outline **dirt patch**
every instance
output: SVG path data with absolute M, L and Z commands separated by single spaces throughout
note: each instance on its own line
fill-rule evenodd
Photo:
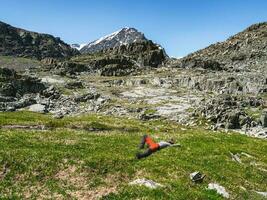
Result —
M 106 196 L 111 193 L 115 193 L 117 189 L 116 190 L 116 186 L 113 186 L 109 187 L 99 187 L 94 190 L 83 191 L 85 190 L 72 192 L 70 194 L 71 196 L 80 200 L 97 199 L 99 199 L 105 196 Z
M 103 184 L 100 186 L 94 187 L 90 187 L 90 181 L 89 174 L 90 172 L 83 171 L 78 167 L 74 165 L 71 165 L 66 168 L 58 172 L 55 177 L 63 184 L 63 188 L 65 186 L 73 188 L 73 189 L 66 192 L 73 198 L 84 200 L 87 199 L 98 199 L 111 193 L 115 193 L 117 191 L 118 181 L 118 176 L 114 175 L 108 175 L 105 177 L 103 177 Z
M 87 183 L 86 174 L 82 173 L 79 173 L 78 170 L 77 166 L 73 165 L 69 166 L 65 169 L 62 170 L 57 173 L 55 177 L 60 180 L 64 182 L 69 185 L 72 185 L 79 188 L 84 186 L 88 184 Z
M 46 187 L 41 185 L 42 184 L 38 184 L 27 188 L 26 189 L 23 193 L 24 198 L 27 199 L 35 198 L 40 200 L 47 199 L 51 199 L 62 200 L 64 199 L 63 195 L 56 193 L 51 193 Z

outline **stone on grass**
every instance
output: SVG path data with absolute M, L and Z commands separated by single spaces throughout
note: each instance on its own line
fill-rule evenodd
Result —
M 198 171 L 191 173 L 190 176 L 191 181 L 198 183 L 202 182 L 205 176 L 206 175 L 203 175 L 199 172 Z
M 210 190 L 214 190 L 219 194 L 223 196 L 225 198 L 229 198 L 230 196 L 229 194 L 224 187 L 219 185 L 220 184 L 214 183 L 209 183 L 208 185 L 208 189 Z
M 29 111 L 41 113 L 46 113 L 47 111 L 46 106 L 41 104 L 34 104 L 29 107 Z
M 242 163 L 241 158 L 240 160 L 239 154 L 233 154 L 231 151 L 230 154 L 231 156 L 233 161 L 240 163 Z
M 137 179 L 129 183 L 131 185 L 136 185 L 143 186 L 153 189 L 155 189 L 159 187 L 163 187 L 164 186 L 151 180 L 145 179 Z
M 264 197 L 267 197 L 267 192 L 254 191 L 256 192 L 256 193 Z

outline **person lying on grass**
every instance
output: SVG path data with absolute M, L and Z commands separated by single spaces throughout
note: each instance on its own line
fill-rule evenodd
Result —
M 143 149 L 145 145 L 145 143 L 148 147 L 148 148 L 145 152 L 136 154 L 136 158 L 139 159 L 147 157 L 153 153 L 164 148 L 169 147 L 180 146 L 180 144 L 175 144 L 174 140 L 172 139 L 169 141 L 161 141 L 158 143 L 154 142 L 152 138 L 150 136 L 144 135 L 141 140 L 140 144 L 139 149 Z

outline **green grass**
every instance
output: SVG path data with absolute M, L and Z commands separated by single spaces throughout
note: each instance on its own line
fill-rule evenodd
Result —
M 170 122 L 162 121 L 144 122 L 136 120 L 96 115 L 86 115 L 78 117 L 69 117 L 61 119 L 54 119 L 49 115 L 45 115 L 28 112 L 15 112 L 11 113 L 0 113 L 0 125 L 15 124 L 43 124 L 50 127 L 48 131 L 28 130 L 16 130 L 0 129 L 0 199 L 82 199 L 94 199 L 102 195 L 102 199 L 224 199 L 213 191 L 206 190 L 208 183 L 216 182 L 225 187 L 230 194 L 232 199 L 264 199 L 252 191 L 266 191 L 267 172 L 261 169 L 267 169 L 267 147 L 266 140 L 256 139 L 233 133 L 225 133 L 208 131 L 201 128 L 186 128 Z M 151 134 L 157 141 L 173 137 L 183 146 L 179 148 L 171 148 L 162 150 L 143 160 L 138 160 L 134 158 L 140 138 L 144 133 Z M 142 177 L 158 182 L 165 187 L 153 190 L 137 186 L 129 186 L 128 183 Z M 202 184 L 194 184 L 189 179 L 189 174 L 194 171 L 200 171 L 208 176 Z M 240 154 L 244 152 L 250 154 L 252 158 L 241 155 L 242 165 L 231 160 L 230 152 Z M 5 175 L 1 177 L 1 170 L 4 165 L 6 169 Z M 239 187 L 245 187 L 246 191 Z
M 153 109 L 149 109 L 145 111 L 144 114 L 148 114 L 147 115 L 151 114 L 155 114 L 156 112 L 157 111 Z
M 6 56 L 0 56 L 0 66 L 3 67 L 11 68 L 17 70 L 15 71 L 20 71 L 24 72 L 26 70 L 24 69 L 35 68 L 41 66 L 41 62 L 35 59 L 24 58 L 20 57 Z

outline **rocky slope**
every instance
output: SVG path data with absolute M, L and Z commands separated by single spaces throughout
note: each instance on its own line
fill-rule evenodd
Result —
M 89 53 L 93 53 L 98 52 L 103 50 L 121 46 L 121 45 L 125 45 L 130 44 L 136 42 L 140 42 L 148 40 L 143 36 L 145 35 L 134 28 L 124 28 L 120 30 L 108 35 L 98 39 L 85 45 L 79 46 L 81 45 L 75 47 L 77 48 L 81 48 L 79 49 L 82 54 Z
M 40 110 L 52 113 L 59 118 L 68 115 L 74 115 L 84 113 L 101 113 L 107 115 L 131 117 L 145 120 L 166 119 L 190 126 L 204 126 L 210 129 L 232 129 L 246 134 L 263 138 L 267 138 L 267 78 L 265 60 L 266 56 L 258 57 L 247 57 L 243 60 L 233 60 L 229 55 L 239 54 L 241 49 L 249 54 L 260 51 L 265 48 L 263 45 L 265 40 L 263 36 L 265 24 L 254 25 L 223 43 L 213 45 L 179 60 L 170 60 L 161 47 L 149 40 L 122 45 L 92 53 L 75 56 L 68 60 L 60 61 L 49 58 L 41 60 L 47 65 L 30 72 L 42 80 L 33 78 L 33 84 L 43 84 L 45 88 L 39 91 L 16 92 L 9 95 L 2 93 L 11 85 L 15 86 L 15 91 L 20 91 L 20 84 L 14 84 L 17 79 L 7 78 L 0 81 L 2 90 L 0 102 L 2 102 L 2 110 L 13 110 L 34 104 L 32 110 Z M 233 38 L 239 38 L 240 48 L 228 50 L 228 56 L 224 52 L 223 46 L 231 46 Z M 252 32 L 246 36 L 249 52 L 243 43 L 245 32 Z M 28 75 L 22 75 L 18 78 L 23 84 Z M 28 102 L 29 98 L 31 103 L 23 104 L 17 102 Z M 247 67 L 239 68 L 243 65 Z
M 243 31 L 231 37 L 225 41 L 219 43 L 213 44 L 206 48 L 198 51 L 187 56 L 178 61 L 174 65 L 186 68 L 192 68 L 201 67 L 206 69 L 221 70 L 223 69 L 231 71 L 253 71 L 266 70 L 267 56 L 267 22 L 252 25 Z
M 4 55 L 33 58 L 41 59 L 49 57 L 54 58 L 64 58 L 72 56 L 79 54 L 79 52 L 73 49 L 67 44 L 63 42 L 60 38 L 54 37 L 52 35 L 37 33 L 14 27 L 10 25 L 0 21 L 0 55 Z
M 184 85 L 191 89 L 201 91 L 209 97 L 204 97 L 203 101 L 196 108 L 194 113 L 199 117 L 203 117 L 211 122 L 215 124 L 214 128 L 220 127 L 232 129 L 242 129 L 246 132 L 249 128 L 259 126 L 266 127 L 265 122 L 267 118 L 265 109 L 267 105 L 266 95 L 267 91 L 267 23 L 254 24 L 243 31 L 231 37 L 225 41 L 211 45 L 204 49 L 198 51 L 178 60 L 170 62 L 171 66 L 180 68 L 184 70 L 188 69 L 192 69 L 190 74 L 180 76 L 180 84 Z M 264 133 L 257 130 L 257 134 L 266 135 L 266 129 Z

